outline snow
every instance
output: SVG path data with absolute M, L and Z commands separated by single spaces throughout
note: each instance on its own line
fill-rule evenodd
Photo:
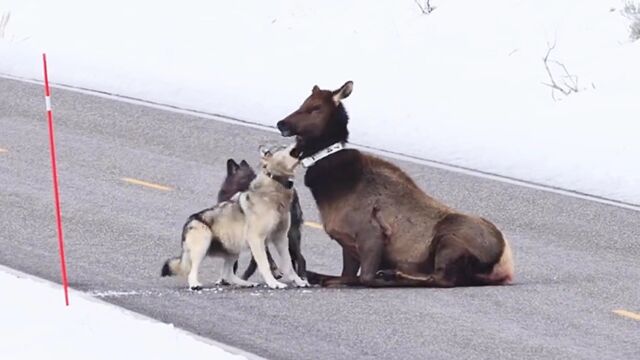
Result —
M 175 329 L 172 325 L 164 324 L 106 303 L 76 291 L 70 291 L 70 306 L 65 308 L 62 287 L 0 266 L 0 288 L 5 290 L 0 298 L 0 359 L 24 360 L 41 359 L 112 359 L 116 358 L 129 359 L 192 359 L 201 358 L 227 360 L 246 358 L 239 355 L 232 354 L 215 345 L 203 342 L 183 331 Z
M 437 9 L 429 15 L 422 14 L 414 0 L 386 1 L 331 0 L 322 2 L 274 1 L 193 1 L 189 3 L 115 0 L 108 2 L 2 0 L 0 14 L 11 14 L 0 42 L 0 73 L 41 80 L 40 52 L 47 50 L 52 81 L 203 111 L 227 115 L 271 126 L 297 107 L 316 83 L 323 88 L 337 88 L 347 80 L 354 80 L 354 93 L 344 102 L 351 116 L 351 140 L 356 143 L 640 205 L 639 129 L 640 41 L 629 41 L 629 20 L 621 14 L 625 0 L 576 0 L 554 1 L 524 0 L 431 0 Z M 556 44 L 549 58 L 561 62 L 578 80 L 578 92 L 553 99 L 542 59 L 550 44 Z M 558 64 L 550 64 L 556 81 L 561 83 L 563 74 Z

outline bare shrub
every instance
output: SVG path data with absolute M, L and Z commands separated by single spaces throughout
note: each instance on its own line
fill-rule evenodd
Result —
M 631 1 L 627 1 L 624 6 L 623 11 L 622 9 L 622 14 L 630 20 L 630 26 L 629 24 L 630 32 L 630 37 L 632 41 L 636 41 L 636 40 L 640 39 L 640 3 L 636 4 L 635 2 Z

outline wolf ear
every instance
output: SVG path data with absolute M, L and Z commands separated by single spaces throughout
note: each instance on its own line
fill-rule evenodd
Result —
M 250 168 L 250 165 L 245 161 L 247 160 L 242 160 L 240 163 L 240 167 L 243 167 Z
M 313 89 L 312 87 L 312 94 L 315 94 L 319 92 L 320 90 L 320 89 L 317 85 L 314 85 Z
M 266 146 L 264 145 L 260 145 L 259 148 L 260 155 L 264 158 L 266 158 L 272 156 L 270 149 Z
M 336 105 L 340 103 L 340 101 L 348 97 L 351 93 L 353 89 L 353 82 L 351 81 L 347 81 L 342 87 L 337 90 L 333 91 L 333 98 L 334 102 Z
M 227 162 L 227 175 L 233 175 L 239 169 L 239 165 L 232 159 L 228 159 Z

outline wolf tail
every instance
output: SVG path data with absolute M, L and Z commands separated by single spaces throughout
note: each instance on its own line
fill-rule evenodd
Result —
M 189 256 L 188 251 L 183 250 L 181 257 L 176 257 L 168 259 L 164 264 L 161 271 L 161 277 L 172 276 L 177 276 L 175 275 L 186 276 L 190 272 L 191 268 L 191 261 Z

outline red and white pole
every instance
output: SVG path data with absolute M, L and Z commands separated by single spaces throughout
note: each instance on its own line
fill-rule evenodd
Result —
M 68 307 L 69 303 L 68 290 L 68 285 L 64 247 L 61 213 L 59 190 L 57 168 L 56 161 L 55 140 L 54 136 L 53 119 L 50 97 L 50 91 L 48 77 L 46 54 L 44 52 L 42 55 L 44 71 L 45 101 L 46 105 L 46 110 L 48 121 L 48 125 L 50 145 L 51 161 L 53 180 L 53 189 L 55 204 L 55 209 L 58 239 L 59 251 L 61 266 L 62 281 L 64 290 L 65 303 Z

